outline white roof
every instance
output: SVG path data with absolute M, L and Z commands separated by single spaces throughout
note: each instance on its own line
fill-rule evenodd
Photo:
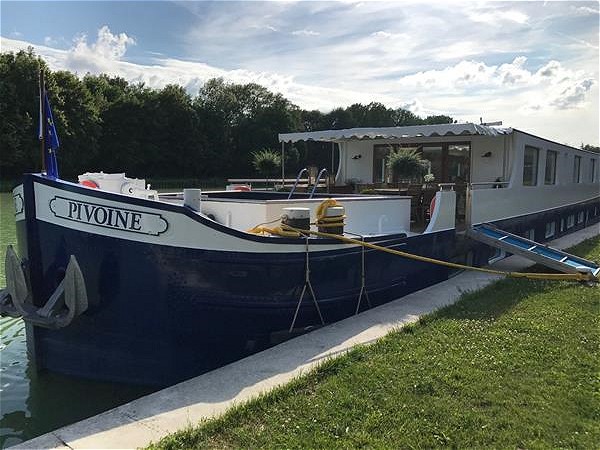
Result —
M 481 135 L 487 135 L 491 136 L 509 134 L 513 132 L 512 128 L 487 126 L 470 123 L 452 124 L 422 125 L 398 127 L 360 128 L 293 133 L 285 133 L 279 134 L 279 142 L 319 141 L 334 142 L 348 140 L 386 139 L 421 137 L 450 136 Z

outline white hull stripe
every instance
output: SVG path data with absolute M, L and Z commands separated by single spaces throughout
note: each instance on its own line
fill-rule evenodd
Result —
M 70 229 L 114 238 L 151 244 L 207 250 L 237 252 L 274 253 L 305 252 L 305 241 L 298 238 L 298 244 L 288 243 L 276 244 L 277 238 L 265 238 L 262 243 L 253 236 L 248 240 L 208 226 L 181 212 L 148 207 L 126 203 L 127 197 L 121 202 L 106 199 L 96 196 L 90 196 L 69 190 L 61 189 L 41 183 L 34 183 L 35 191 L 36 216 L 38 220 Z M 328 251 L 349 248 L 348 244 L 320 244 L 309 246 L 309 251 Z M 151 205 L 154 201 L 146 201 Z

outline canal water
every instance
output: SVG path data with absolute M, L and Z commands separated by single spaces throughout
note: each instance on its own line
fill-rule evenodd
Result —
M 151 392 L 149 388 L 111 383 L 93 382 L 46 372 L 37 372 L 27 358 L 24 321 L 4 316 L 0 321 L 0 448 L 4 448 L 35 437 L 60 427 L 99 413 Z M 11 193 L 0 193 L 0 287 L 5 287 L 4 266 L 4 253 L 7 245 L 16 244 L 13 201 Z

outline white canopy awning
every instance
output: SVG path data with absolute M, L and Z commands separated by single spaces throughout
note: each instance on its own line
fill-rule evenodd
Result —
M 279 142 L 317 141 L 334 142 L 349 140 L 392 139 L 422 137 L 451 136 L 480 135 L 485 135 L 492 136 L 509 134 L 513 132 L 512 128 L 487 126 L 470 123 L 463 124 L 450 124 L 424 125 L 397 127 L 361 128 L 354 128 L 348 129 L 293 133 L 285 133 L 279 134 Z

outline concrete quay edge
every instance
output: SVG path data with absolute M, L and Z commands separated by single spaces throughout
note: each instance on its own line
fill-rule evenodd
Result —
M 479 290 L 502 277 L 476 272 L 464 272 L 448 280 L 388 303 L 298 337 L 215 370 L 135 400 L 105 412 L 16 445 L 13 449 L 46 449 L 137 448 L 146 446 L 169 434 L 195 424 L 202 420 L 217 417 L 233 406 L 244 403 L 311 370 L 327 359 L 343 354 L 358 344 L 370 344 L 394 330 L 416 321 L 422 316 L 457 301 L 466 292 Z M 564 249 L 600 234 L 600 225 L 596 224 L 550 242 L 553 247 Z M 527 259 L 514 255 L 494 264 L 494 268 L 509 271 L 519 271 L 533 264 Z

